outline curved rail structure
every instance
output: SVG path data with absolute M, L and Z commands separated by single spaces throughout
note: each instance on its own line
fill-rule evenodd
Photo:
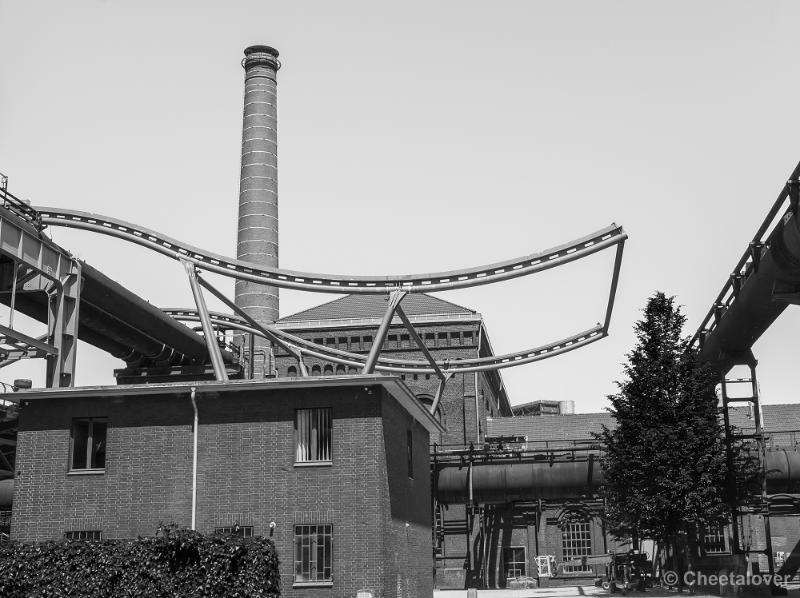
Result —
M 385 276 L 348 276 L 321 274 L 269 268 L 208 252 L 147 228 L 118 219 L 95 214 L 59 208 L 38 207 L 42 224 L 86 230 L 116 237 L 150 249 L 177 260 L 188 261 L 205 270 L 238 279 L 267 284 L 282 288 L 319 292 L 346 294 L 356 293 L 381 294 L 397 289 L 407 292 L 429 292 L 451 290 L 482 285 L 524 276 L 562 265 L 624 242 L 627 236 L 619 225 L 613 224 L 590 235 L 545 251 L 480 267 L 428 274 Z
M 551 343 L 522 351 L 484 358 L 477 358 L 446 362 L 442 361 L 436 362 L 445 373 L 458 372 L 464 373 L 497 369 L 534 362 L 570 351 L 589 344 L 607 336 L 607 332 L 599 324 L 593 328 Z M 346 366 L 364 367 L 368 357 L 362 354 L 348 352 L 317 344 L 274 327 L 269 327 L 270 332 L 281 339 L 299 353 L 315 357 Z M 378 358 L 375 370 L 386 372 L 436 373 L 429 362 L 416 360 L 402 360 Z M 212 323 L 220 330 L 236 330 L 268 338 L 263 332 L 250 326 L 241 318 L 216 312 L 210 312 Z M 197 310 L 189 308 L 169 308 L 162 311 L 180 321 L 201 322 L 200 315 Z

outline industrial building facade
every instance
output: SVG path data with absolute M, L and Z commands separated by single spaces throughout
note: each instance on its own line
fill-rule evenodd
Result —
M 441 427 L 400 381 L 385 376 L 347 376 L 337 378 L 55 389 L 25 393 L 20 402 L 16 487 L 12 523 L 13 538 L 20 540 L 127 538 L 153 534 L 161 524 L 175 523 L 207 533 L 218 531 L 272 537 L 279 553 L 284 596 L 354 596 L 361 590 L 376 596 L 416 596 L 432 594 L 431 517 L 428 448 L 431 436 L 441 433 Z

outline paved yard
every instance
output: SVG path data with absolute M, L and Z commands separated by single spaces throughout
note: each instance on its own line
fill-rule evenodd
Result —
M 483 590 L 478 592 L 478 598 L 575 598 L 585 596 L 592 596 L 599 597 L 612 596 L 607 592 L 592 585 L 590 586 L 568 586 L 537 589 L 515 590 Z M 627 595 L 633 598 L 668 598 L 691 597 L 688 593 L 679 594 L 654 588 L 644 592 L 632 592 Z M 434 598 L 466 598 L 467 594 L 465 590 L 434 591 Z M 712 598 L 707 594 L 695 594 L 690 598 Z M 614 598 L 621 597 L 621 593 L 614 593 Z M 794 595 L 800 596 L 800 593 Z

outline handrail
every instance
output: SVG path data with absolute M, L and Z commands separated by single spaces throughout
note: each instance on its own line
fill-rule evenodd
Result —
M 755 252 L 760 252 L 766 239 L 770 236 L 775 227 L 767 233 L 770 225 L 784 205 L 789 197 L 788 183 L 782 189 L 766 216 L 764 220 L 757 230 L 751 242 L 737 263 L 708 312 L 690 341 L 690 346 L 697 347 L 702 333 L 709 333 L 715 329 L 717 324 L 715 314 L 721 308 L 729 308 L 735 299 L 733 291 L 733 281 L 735 277 L 744 277 L 738 280 L 743 284 L 753 271 L 753 257 Z M 794 181 L 800 178 L 800 162 L 790 176 L 788 181 Z

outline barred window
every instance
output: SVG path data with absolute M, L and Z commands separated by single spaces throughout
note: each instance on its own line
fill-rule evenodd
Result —
M 315 408 L 313 409 L 297 409 L 296 414 L 295 428 L 296 446 L 296 462 L 304 463 L 309 462 L 331 462 L 331 431 L 332 425 L 330 408 Z
M 505 578 L 517 578 L 526 576 L 526 551 L 525 547 L 515 546 L 503 548 L 503 558 Z
M 79 540 L 98 541 L 102 540 L 102 532 L 99 530 L 77 530 L 75 531 L 66 531 L 64 535 L 66 540 Z
M 703 537 L 703 548 L 707 554 L 721 554 L 729 552 L 726 541 L 726 526 L 721 525 L 705 530 Z
M 563 560 L 566 561 L 573 559 L 578 559 L 584 556 L 592 555 L 592 544 L 590 522 L 574 522 L 566 524 L 562 531 L 562 542 Z M 591 567 L 585 566 L 580 563 L 564 565 L 564 572 L 582 572 L 591 571 Z
M 294 582 L 299 583 L 327 582 L 332 581 L 332 526 L 328 524 L 319 524 L 317 525 L 296 525 L 294 539 L 295 548 L 294 567 Z
M 73 420 L 71 435 L 72 442 L 71 451 L 71 469 L 75 470 L 96 469 L 105 469 L 107 420 L 94 418 L 82 418 Z
M 223 535 L 230 535 L 245 538 L 249 538 L 253 536 L 253 526 L 243 526 L 236 525 L 232 526 L 216 527 L 213 533 Z

